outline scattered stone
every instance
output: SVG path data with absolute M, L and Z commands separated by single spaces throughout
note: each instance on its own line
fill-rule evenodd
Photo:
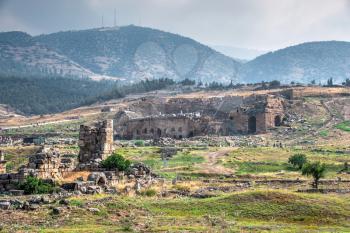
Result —
M 66 199 L 61 199 L 59 202 L 60 205 L 64 205 L 68 206 L 69 205 L 69 201 Z
M 98 213 L 101 211 L 97 208 L 88 208 L 88 211 L 94 213 Z
M 4 200 L 5 201 L 0 201 L 0 209 L 7 210 L 9 210 L 11 206 L 11 205 L 10 201 Z
M 63 211 L 63 209 L 59 207 L 56 207 L 52 209 L 52 214 L 57 215 L 61 214 Z

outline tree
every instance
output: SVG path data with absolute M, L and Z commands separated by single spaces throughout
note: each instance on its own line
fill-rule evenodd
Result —
M 302 154 L 296 154 L 294 155 L 290 157 L 289 156 L 288 163 L 289 163 L 293 165 L 293 166 L 298 168 L 299 170 L 302 169 L 303 165 L 307 162 L 307 158 L 306 155 Z
M 348 77 L 345 81 L 346 82 L 341 83 L 345 86 L 348 87 L 350 87 L 350 80 Z
M 129 160 L 125 159 L 122 155 L 115 153 L 114 153 L 106 159 L 101 162 L 102 167 L 108 169 L 112 170 L 113 169 L 118 169 L 118 171 L 124 171 L 128 169 L 130 167 L 131 163 Z
M 274 80 L 270 82 L 269 85 L 270 88 L 275 88 L 280 87 L 281 84 L 280 81 L 276 80 Z
M 313 79 L 311 82 L 312 85 L 315 85 L 316 83 L 315 79 L 314 81 Z
M 179 82 L 181 85 L 186 86 L 191 86 L 195 85 L 196 81 L 195 83 L 195 80 L 191 80 L 187 78 Z
M 333 87 L 331 86 L 335 85 L 333 83 L 333 79 L 331 76 L 331 78 L 327 80 L 327 86 Z
M 320 162 L 316 162 L 314 163 L 306 163 L 302 168 L 302 175 L 311 176 L 313 177 L 314 181 L 314 183 L 313 184 L 316 189 L 318 189 L 319 180 L 324 177 L 325 177 L 326 170 L 326 166 L 323 162 L 322 165 Z

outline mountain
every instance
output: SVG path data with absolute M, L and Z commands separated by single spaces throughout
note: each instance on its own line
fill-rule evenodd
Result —
M 93 73 L 65 56 L 48 47 L 36 42 L 36 39 L 27 34 L 22 32 L 7 32 L 5 33 L 0 33 L 0 72 L 3 74 L 13 75 L 22 74 L 28 75 L 35 74 L 58 74 L 64 76 L 75 76 L 79 77 L 86 76 L 92 76 Z
M 118 77 L 128 81 L 135 81 L 154 78 L 162 78 L 166 77 L 178 80 L 187 78 L 199 80 L 206 82 L 217 81 L 228 82 L 232 79 L 236 79 L 240 63 L 226 56 L 219 53 L 214 50 L 191 39 L 178 35 L 149 28 L 139 27 L 131 25 L 132 26 L 93 29 L 78 31 L 59 32 L 47 35 L 36 36 L 34 40 L 66 56 L 74 62 L 91 71 L 97 74 Z
M 213 45 L 212 48 L 227 56 L 234 58 L 236 60 L 243 62 L 247 62 L 247 61 L 255 59 L 255 58 L 268 52 L 268 51 L 259 50 L 253 49 L 242 48 L 230 46 L 220 45 Z
M 335 83 L 340 83 L 350 76 L 350 42 L 332 41 L 327 41 L 323 42 L 311 42 L 293 46 L 263 55 L 245 64 L 240 73 L 241 80 L 249 80 L 253 82 L 264 81 L 278 80 L 284 83 L 296 82 L 305 83 L 309 83 L 313 80 L 325 84 L 327 80 L 332 77 Z
M 232 79 L 234 83 L 245 83 L 278 80 L 284 83 L 297 82 L 308 83 L 314 80 L 318 83 L 325 83 L 331 76 L 336 83 L 340 83 L 350 76 L 350 43 L 337 41 L 315 42 L 306 43 L 267 53 L 247 62 L 240 62 L 189 38 L 159 30 L 132 25 L 128 26 L 61 32 L 33 37 L 23 32 L 12 32 L 0 33 L 0 74 L 13 75 L 21 74 L 25 76 L 43 74 L 52 76 L 87 77 L 94 79 L 116 79 L 128 82 L 136 82 L 147 79 L 169 78 L 178 81 L 186 78 L 204 82 L 218 82 L 229 83 Z M 225 47 L 216 48 L 225 53 L 235 52 L 237 57 L 239 51 Z M 247 50 L 243 53 L 248 56 Z

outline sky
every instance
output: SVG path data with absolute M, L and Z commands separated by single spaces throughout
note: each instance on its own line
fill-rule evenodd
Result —
M 0 31 L 24 31 L 32 35 L 45 34 L 60 31 L 84 29 L 102 27 L 102 16 L 105 26 L 114 26 L 114 8 L 117 13 L 117 25 L 121 26 L 132 24 L 154 28 L 187 36 L 208 45 L 220 45 L 254 49 L 263 50 L 274 50 L 309 41 L 336 40 L 350 41 L 350 0 L 0 0 Z

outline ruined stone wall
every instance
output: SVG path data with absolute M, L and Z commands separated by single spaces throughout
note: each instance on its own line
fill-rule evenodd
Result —
M 263 95 L 261 96 L 250 96 L 245 100 L 243 105 L 238 108 L 230 113 L 230 118 L 234 127 L 234 131 L 237 133 L 263 133 L 272 128 L 281 125 L 284 115 L 284 111 L 283 98 L 277 97 L 275 96 Z M 276 117 L 280 118 L 279 119 L 279 124 L 276 125 Z
M 72 172 L 75 168 L 75 161 L 71 158 L 62 157 L 58 151 L 52 148 L 47 148 L 43 147 L 39 152 L 29 157 L 29 162 L 27 166 L 27 171 L 33 175 L 42 179 L 52 179 L 57 180 L 61 179 L 66 172 Z
M 79 163 L 83 163 L 98 162 L 105 159 L 113 152 L 113 120 L 106 120 L 99 124 L 95 127 L 86 126 L 82 125 L 80 126 L 79 139 L 79 149 L 80 147 L 79 156 Z
M 196 120 L 181 116 L 174 117 L 151 117 L 131 120 L 125 124 L 125 131 L 121 133 L 122 137 L 128 139 L 151 139 L 163 137 L 184 138 L 193 136 L 197 134 L 198 124 Z
M 146 139 L 162 137 L 184 138 L 185 137 L 211 135 L 228 135 L 254 133 L 264 133 L 269 129 L 280 125 L 284 116 L 284 111 L 283 98 L 265 94 L 263 95 L 253 95 L 245 97 L 218 97 L 206 99 L 201 99 L 193 98 L 189 99 L 183 98 L 177 98 L 169 99 L 162 108 L 168 112 L 178 112 L 174 114 L 140 117 L 132 119 L 132 115 L 141 115 L 136 113 L 126 115 L 118 114 L 119 118 L 117 121 L 122 123 L 115 127 L 119 137 L 127 139 Z M 191 110 L 198 110 L 201 116 L 196 119 L 187 118 L 184 113 Z

